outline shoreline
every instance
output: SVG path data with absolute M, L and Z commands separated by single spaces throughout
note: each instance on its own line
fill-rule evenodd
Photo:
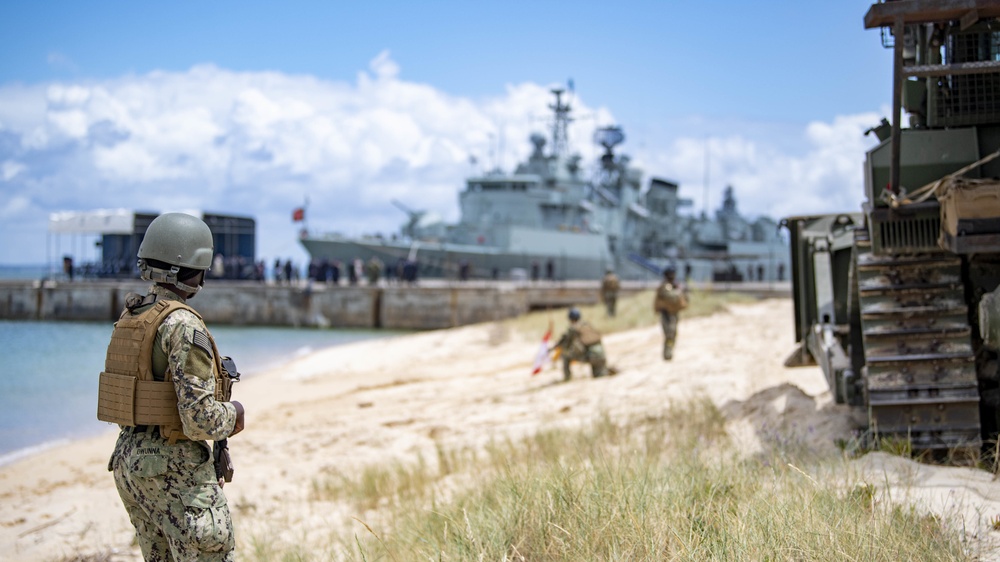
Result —
M 55 440 L 43 442 L 32 446 L 16 449 L 8 453 L 0 455 L 0 468 L 8 465 L 44 452 L 57 447 L 65 446 L 75 441 L 84 440 L 88 437 L 81 437 L 77 439 L 63 438 Z
M 237 550 L 246 558 L 255 544 L 300 545 L 304 552 L 323 553 L 331 533 L 365 532 L 356 522 L 367 517 L 336 501 L 315 499 L 312 487 L 318 477 L 355 473 L 369 466 L 436 458 L 436 451 L 483 447 L 492 440 L 533 434 L 548 427 L 578 427 L 606 415 L 620 421 L 662 412 L 667 404 L 704 396 L 712 400 L 726 417 L 736 445 L 750 455 L 777 431 L 800 441 L 818 454 L 837 455 L 835 439 L 851 436 L 851 410 L 833 403 L 819 368 L 785 368 L 782 362 L 793 347 L 791 302 L 784 298 L 737 305 L 715 315 L 681 320 L 674 361 L 665 363 L 659 356 L 663 336 L 658 325 L 605 335 L 604 344 L 610 363 L 621 371 L 613 377 L 591 378 L 587 367 L 574 365 L 574 378 L 564 384 L 559 365 L 547 365 L 539 375 L 530 375 L 538 341 L 485 324 L 351 343 L 317 351 L 247 380 L 240 390 L 240 399 L 247 407 L 247 429 L 229 442 L 237 473 L 225 489 L 237 532 Z M 53 448 L 0 467 L 0 546 L 12 562 L 115 552 L 113 560 L 138 560 L 132 529 L 106 467 L 117 433 L 108 433 Z M 927 467 L 902 458 L 883 463 L 870 455 L 853 462 L 860 476 L 879 486 L 894 486 L 893 499 L 926 499 L 926 509 L 938 512 L 962 498 L 965 511 L 941 513 L 963 524 L 979 546 L 1000 537 L 989 525 L 989 517 L 1000 514 L 1000 485 L 985 471 L 955 467 Z M 906 476 L 918 470 L 935 476 L 914 481 Z M 566 325 L 557 320 L 557 333 Z
M 0 386 L 0 466 L 68 439 L 78 439 L 100 434 L 105 429 L 117 430 L 114 425 L 96 420 L 97 374 L 102 370 L 112 323 L 26 321 L 22 324 L 17 321 L 0 320 L 0 339 L 10 344 L 6 360 L 9 372 Z M 313 330 L 282 328 L 219 326 L 212 330 L 221 351 L 235 359 L 244 383 L 270 371 L 279 371 L 292 361 L 340 345 L 361 340 L 394 338 L 398 333 L 385 331 L 347 330 Z M 234 388 L 238 394 L 243 385 L 237 384 Z

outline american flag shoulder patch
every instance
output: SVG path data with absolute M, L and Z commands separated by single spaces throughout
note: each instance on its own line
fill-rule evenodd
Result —
M 204 350 L 210 358 L 214 358 L 211 341 L 206 333 L 200 330 L 195 330 L 192 343 L 196 346 Z

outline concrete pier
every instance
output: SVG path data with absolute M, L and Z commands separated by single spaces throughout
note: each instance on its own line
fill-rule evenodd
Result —
M 416 286 L 394 285 L 329 286 L 321 284 L 276 285 L 248 282 L 210 281 L 192 303 L 209 324 L 292 326 L 334 328 L 439 329 L 513 317 L 532 310 L 594 304 L 599 300 L 598 281 L 518 282 L 473 281 L 464 283 L 427 279 Z M 33 320 L 113 321 L 118 317 L 128 292 L 144 293 L 150 284 L 139 280 L 123 281 L 0 281 L 0 319 Z M 769 296 L 789 296 L 790 284 L 786 283 L 737 284 L 715 287 L 720 290 L 734 290 Z M 655 284 L 624 282 L 621 296 L 655 287 Z

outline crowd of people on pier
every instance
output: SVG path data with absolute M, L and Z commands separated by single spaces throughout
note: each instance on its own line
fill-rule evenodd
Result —
M 418 265 L 417 261 L 400 258 L 393 263 L 387 264 L 377 257 L 372 256 L 367 262 L 358 257 L 345 263 L 338 260 L 320 259 L 314 259 L 310 261 L 307 270 L 307 277 L 310 281 L 335 286 L 343 283 L 350 286 L 354 286 L 365 283 L 371 286 L 378 285 L 383 279 L 386 284 L 403 284 L 416 285 L 418 277 Z

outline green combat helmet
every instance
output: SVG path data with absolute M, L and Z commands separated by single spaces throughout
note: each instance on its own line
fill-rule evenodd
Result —
M 193 286 L 184 283 L 179 279 L 186 279 L 190 276 L 182 274 L 182 270 L 197 270 L 204 271 L 210 268 L 214 254 L 214 243 L 210 228 L 201 220 L 193 216 L 181 213 L 165 213 L 155 218 L 148 227 L 138 251 L 138 266 L 142 279 L 160 283 L 172 284 L 183 290 L 195 293 L 201 288 L 201 284 Z

